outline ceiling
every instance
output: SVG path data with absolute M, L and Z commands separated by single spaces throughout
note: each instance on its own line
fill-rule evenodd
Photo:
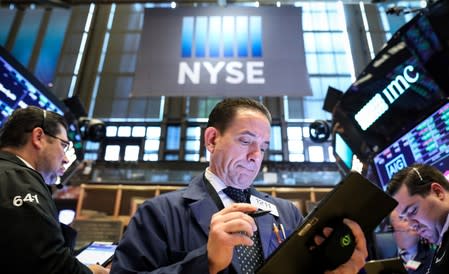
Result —
M 222 5 L 238 3 L 255 2 L 256 0 L 250 1 L 252 0 L 150 0 L 152 1 L 144 0 L 2 0 L 0 5 L 8 5 L 13 4 L 18 6 L 34 4 L 39 5 L 53 6 L 68 7 L 75 5 L 83 5 L 92 3 L 101 4 L 109 4 L 113 3 L 120 4 L 143 3 L 169 3 L 173 1 L 178 4 L 188 4 L 190 5 L 196 3 L 215 3 L 219 5 Z M 282 4 L 286 5 L 290 5 L 297 1 L 294 0 L 258 0 L 260 5 L 273 5 L 278 1 Z M 360 2 L 373 3 L 383 2 L 387 0 L 341 0 L 345 3 L 358 3 Z M 311 2 L 336 2 L 336 0 L 305 0 Z

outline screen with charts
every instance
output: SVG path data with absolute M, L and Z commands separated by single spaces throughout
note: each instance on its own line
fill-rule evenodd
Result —
M 444 173 L 447 178 L 449 174 L 449 103 L 446 103 L 420 123 L 414 127 L 404 135 L 374 157 L 374 164 L 378 175 L 379 181 L 384 191 L 389 181 L 395 173 L 401 169 L 414 163 L 422 163 L 429 164 L 434 166 Z
M 341 127 L 344 132 L 343 136 L 359 159 L 367 160 L 372 158 L 372 153 L 391 144 L 404 132 L 412 127 L 433 109 L 444 101 L 449 91 L 449 71 L 447 67 L 449 60 L 449 48 L 447 44 L 449 33 L 447 26 L 447 19 L 449 15 L 449 1 L 440 1 L 421 11 L 411 20 L 397 31 L 384 47 L 368 65 L 344 94 L 336 105 L 333 115 L 333 122 Z
M 6 118 L 17 108 L 24 108 L 30 105 L 37 106 L 47 110 L 56 112 L 62 115 L 66 112 L 66 108 L 59 99 L 58 99 L 30 73 L 3 48 L 0 46 L 0 127 Z

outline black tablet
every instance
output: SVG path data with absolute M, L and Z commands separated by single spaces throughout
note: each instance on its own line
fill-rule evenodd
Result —
M 344 218 L 347 218 L 357 222 L 365 233 L 371 233 L 384 217 L 388 215 L 397 205 L 396 201 L 377 186 L 361 175 L 356 172 L 351 172 L 330 192 L 323 198 L 310 214 L 306 216 L 303 222 L 279 247 L 265 262 L 257 272 L 259 274 L 284 273 L 282 274 L 315 273 L 319 273 L 323 263 L 310 248 L 313 243 L 314 236 L 320 234 L 324 227 L 337 223 L 341 223 Z
M 81 262 L 86 265 L 98 264 L 104 266 L 106 266 L 111 260 L 117 246 L 118 245 L 110 242 L 92 242 L 79 252 L 76 258 Z
M 400 259 L 396 257 L 397 258 L 393 258 L 377 260 L 368 261 L 364 267 L 366 274 L 406 274 L 408 273 Z

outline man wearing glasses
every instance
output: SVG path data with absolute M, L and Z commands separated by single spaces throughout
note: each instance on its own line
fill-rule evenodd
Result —
M 415 230 L 421 237 L 438 246 L 430 267 L 427 273 L 437 274 L 442 273 L 447 274 L 449 271 L 449 183 L 444 174 L 434 167 L 429 165 L 419 164 L 415 164 L 401 170 L 395 174 L 388 185 L 387 192 L 391 195 L 398 201 L 398 205 L 395 209 L 401 219 L 406 220 L 411 228 Z
M 40 273 L 44 274 L 55 273 L 109 273 L 106 269 L 96 265 L 87 267 L 78 261 L 72 254 L 72 250 L 76 233 L 73 229 L 58 222 L 56 207 L 52 199 L 50 190 L 47 185 L 53 183 L 64 171 L 64 165 L 70 162 L 66 154 L 72 146 L 67 136 L 67 125 L 64 118 L 58 114 L 35 107 L 15 110 L 0 130 L 0 215 L 2 219 L 0 223 L 0 245 L 3 249 L 0 267 L 2 273 Z

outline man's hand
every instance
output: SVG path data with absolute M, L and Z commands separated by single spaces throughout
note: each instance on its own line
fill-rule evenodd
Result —
M 111 271 L 110 270 L 99 265 L 96 265 L 92 264 L 94 265 L 89 265 L 88 268 L 95 274 L 107 274 Z
M 228 267 L 232 259 L 234 247 L 237 245 L 251 245 L 254 243 L 250 238 L 257 229 L 256 225 L 253 218 L 245 213 L 253 212 L 258 209 L 250 204 L 242 203 L 236 203 L 228 207 L 223 209 L 212 216 L 207 246 L 209 269 L 209 273 L 214 274 Z
M 355 238 L 356 245 L 353 253 L 350 259 L 345 263 L 341 265 L 335 269 L 331 271 L 326 271 L 325 274 L 354 274 L 358 273 L 361 268 L 365 265 L 365 260 L 368 255 L 366 244 L 366 240 L 362 230 L 359 225 L 355 222 L 348 219 L 344 219 L 343 221 L 351 230 Z M 326 230 L 324 232 L 325 236 L 329 236 L 332 231 Z

